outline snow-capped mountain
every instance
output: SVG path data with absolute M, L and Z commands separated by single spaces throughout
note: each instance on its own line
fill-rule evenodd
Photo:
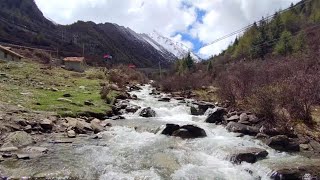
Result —
M 188 52 L 190 52 L 192 58 L 197 62 L 201 61 L 200 60 L 200 58 L 195 54 L 186 46 L 180 42 L 178 42 L 170 38 L 165 37 L 159 33 L 155 31 L 152 32 L 154 33 L 146 34 L 142 34 L 143 38 L 156 49 L 163 52 L 165 50 L 170 52 L 176 56 L 179 59 L 183 58 L 187 56 Z

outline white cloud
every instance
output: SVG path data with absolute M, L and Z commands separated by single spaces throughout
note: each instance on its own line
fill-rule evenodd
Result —
M 180 34 L 178 34 L 172 38 L 174 40 L 181 43 L 190 49 L 193 49 L 193 45 L 192 42 L 188 41 L 182 39 L 182 35 Z
M 241 28 L 253 22 L 260 20 L 262 16 L 270 15 L 281 8 L 283 9 L 289 6 L 291 2 L 297 3 L 300 0 L 129 0 L 56 0 L 52 1 L 44 0 L 35 0 L 45 16 L 61 24 L 70 24 L 78 20 L 91 21 L 98 23 L 110 22 L 129 27 L 135 31 L 141 33 L 149 33 L 155 30 L 166 36 L 170 36 L 175 39 L 191 47 L 191 42 L 183 40 L 181 35 L 172 37 L 178 33 L 186 33 L 204 43 L 209 43 L 218 38 Z M 198 52 L 202 57 L 207 57 L 220 52 L 224 49 L 234 40 L 235 36 L 207 47 L 200 48 Z M 202 18 L 201 21 L 197 21 L 197 9 L 206 12 Z
M 196 21 L 195 7 L 183 8 L 181 5 L 183 0 L 103 0 L 57 0 L 53 1 L 43 0 L 36 0 L 37 4 L 44 13 L 46 17 L 48 17 L 61 24 L 70 24 L 78 20 L 91 21 L 98 23 L 110 22 L 129 27 L 134 30 L 141 33 L 148 33 L 156 30 L 169 37 L 179 31 L 186 31 L 188 27 Z

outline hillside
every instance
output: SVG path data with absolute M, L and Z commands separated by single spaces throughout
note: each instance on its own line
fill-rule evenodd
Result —
M 124 27 L 112 23 L 98 24 L 91 22 L 87 22 L 79 21 L 73 24 L 65 26 L 58 25 L 46 19 L 33 0 L 2 0 L 0 3 L 1 8 L 0 11 L 0 41 L 2 42 L 34 47 L 41 48 L 50 49 L 55 52 L 58 50 L 59 56 L 82 56 L 83 46 L 85 50 L 85 56 L 89 59 L 88 63 L 92 65 L 106 65 L 102 55 L 108 53 L 114 56 L 111 63 L 119 63 L 134 64 L 139 67 L 153 67 L 158 66 L 158 61 L 164 66 L 168 66 L 172 60 L 177 58 L 173 54 L 167 51 L 164 53 L 159 51 L 133 31 Z
M 241 35 L 239 35 L 229 47 L 219 55 L 212 60 L 220 58 L 232 60 L 251 59 L 263 59 L 272 56 L 285 56 L 302 52 L 309 48 L 311 44 L 306 43 L 310 37 L 308 34 L 313 31 L 319 31 L 320 15 L 320 0 L 303 0 L 293 6 L 293 4 L 287 9 L 276 13 L 272 16 L 266 18 L 262 18 L 260 21 L 253 24 Z

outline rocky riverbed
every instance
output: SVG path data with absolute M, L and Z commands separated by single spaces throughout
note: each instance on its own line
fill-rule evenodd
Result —
M 249 112 L 232 111 L 207 102 L 200 102 L 179 97 L 171 97 L 156 91 L 150 85 L 140 87 L 134 86 L 129 88 L 131 99 L 120 98 L 113 108 L 113 113 L 108 117 L 99 119 L 86 117 L 74 118 L 62 118 L 52 113 L 34 112 L 5 104 L 0 105 L 1 134 L 0 163 L 0 173 L 2 178 L 19 179 L 23 177 L 44 179 L 48 178 L 59 179 L 229 179 L 292 179 L 315 178 L 320 176 L 319 142 L 297 135 L 294 131 L 282 132 L 275 129 L 266 129 L 258 118 Z

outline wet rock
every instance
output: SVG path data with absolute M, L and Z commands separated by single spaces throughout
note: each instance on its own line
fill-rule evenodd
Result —
M 134 113 L 140 109 L 140 107 L 135 105 L 131 105 L 127 106 L 125 110 L 126 110 L 126 112 L 130 113 Z
M 267 140 L 266 144 L 270 147 L 276 150 L 280 151 L 284 151 L 289 152 L 298 151 L 300 150 L 299 143 L 290 139 L 285 135 L 279 135 L 272 137 Z
M 11 147 L 4 147 L 0 148 L 0 152 L 8 152 L 17 151 L 18 149 L 19 148 L 13 146 Z
M 39 123 L 40 127 L 45 131 L 43 132 L 50 132 L 53 128 L 53 122 L 49 119 L 45 119 L 43 120 Z
M 65 98 L 58 98 L 57 101 L 69 103 L 72 103 L 72 100 Z
M 135 85 L 132 85 L 129 87 L 129 91 L 137 91 L 142 90 L 139 86 Z
M 155 117 L 156 116 L 156 112 L 149 107 L 148 107 L 146 108 L 145 108 L 141 111 L 139 115 L 142 117 Z
M 207 136 L 205 131 L 203 129 L 193 125 L 186 125 L 182 126 L 177 130 L 173 132 L 172 136 L 174 136 L 179 137 L 183 139 L 198 138 L 205 137 Z
M 247 149 L 239 151 L 231 156 L 231 160 L 233 163 L 240 164 L 242 162 L 254 163 L 259 160 L 262 159 L 266 158 L 268 156 L 268 152 L 266 150 L 258 148 L 247 148 Z
M 183 139 L 198 138 L 205 137 L 207 136 L 205 131 L 203 129 L 193 125 L 187 125 L 181 126 L 173 124 L 168 124 L 167 123 L 166 128 L 160 133 L 166 135 L 179 137 Z
M 269 137 L 269 136 L 263 133 L 258 133 L 255 138 L 260 139 L 268 139 Z
M 99 123 L 93 121 L 89 124 L 91 124 L 91 128 L 92 128 L 95 134 L 96 134 L 105 130 L 104 127 L 99 124 Z
M 11 133 L 5 138 L 4 142 L 5 142 L 2 147 L 12 147 L 12 146 L 20 148 L 21 147 L 29 145 L 33 143 L 34 142 L 31 136 L 27 133 L 23 131 L 19 131 Z
M 73 143 L 73 141 L 65 139 L 59 139 L 55 140 L 51 143 L 58 144 L 69 144 Z
M 67 131 L 67 137 L 71 138 L 75 138 L 76 136 L 76 132 L 74 130 L 71 130 Z
M 209 123 L 213 123 L 217 124 L 222 122 L 224 121 L 224 117 L 223 117 L 226 113 L 225 109 L 223 108 L 217 107 L 213 109 L 213 110 L 208 116 L 205 121 L 205 122 Z
M 151 93 L 148 94 L 150 95 L 160 95 L 160 92 L 155 89 L 152 89 Z
M 203 112 L 205 112 L 210 108 L 215 108 L 215 105 L 211 103 L 203 101 L 199 101 L 197 102 L 192 103 L 196 105 L 197 105 L 198 109 Z
M 242 124 L 234 122 L 229 122 L 226 128 L 226 129 L 231 132 L 240 133 L 244 133 L 242 134 L 254 136 L 258 134 L 259 133 L 259 129 L 257 128 Z
M 276 180 L 303 180 L 316 180 L 318 176 L 319 178 L 320 176 L 320 166 L 318 165 L 306 165 L 294 166 L 290 167 L 290 165 L 286 165 L 286 166 L 278 168 L 279 169 L 274 170 L 271 176 L 271 179 Z
M 202 115 L 206 112 L 204 112 L 197 107 L 193 106 L 190 107 L 191 115 L 200 116 L 198 115 Z
M 168 97 L 163 97 L 159 99 L 158 100 L 158 101 L 163 102 L 170 102 L 171 99 Z
M 131 94 L 131 99 L 135 100 L 139 100 L 138 99 L 137 95 L 133 94 L 132 96 Z
M 84 100 L 84 105 L 89 106 L 94 106 L 94 103 L 90 100 L 86 100 L 85 102 Z
M 114 120 L 122 120 L 126 118 L 122 116 L 114 116 L 109 119 L 116 121 Z
M 173 132 L 179 129 L 181 127 L 179 125 L 173 124 L 166 124 L 166 128 L 163 130 L 161 134 L 172 136 Z
M 116 99 L 125 100 L 130 98 L 130 94 L 129 94 L 126 92 L 121 92 L 121 93 L 116 95 L 115 97 Z
M 175 99 L 179 101 L 182 101 L 186 98 L 182 97 L 172 97 Z

